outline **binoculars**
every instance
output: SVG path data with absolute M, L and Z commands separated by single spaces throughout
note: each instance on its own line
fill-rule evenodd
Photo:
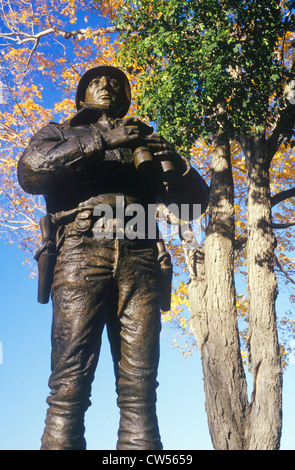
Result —
M 146 177 L 152 176 L 154 172 L 155 167 L 153 157 L 148 147 L 141 146 L 136 149 L 133 153 L 133 160 L 135 167 L 140 174 Z M 174 180 L 175 174 L 175 170 L 174 166 L 172 162 L 168 160 L 162 160 L 161 165 L 163 174 L 163 178 L 165 182 L 170 182 Z

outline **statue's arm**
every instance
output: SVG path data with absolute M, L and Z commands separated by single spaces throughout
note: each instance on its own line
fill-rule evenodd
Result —
M 185 159 L 176 154 L 173 159 L 177 170 L 177 177 L 175 183 L 168 188 L 170 199 L 179 206 L 182 204 L 186 204 L 190 206 L 192 214 L 194 204 L 201 204 L 201 213 L 204 213 L 208 205 L 210 190 L 206 182 L 201 176 L 196 169 L 191 166 L 188 160 Z
M 67 129 L 53 123 L 50 123 L 35 134 L 32 138 L 27 148 L 22 155 L 18 164 L 18 177 L 20 185 L 26 192 L 34 194 L 46 194 L 51 190 L 79 179 L 80 175 L 87 173 L 92 166 L 93 159 L 103 158 L 104 143 L 99 133 L 88 133 L 82 136 L 76 136 L 72 132 L 67 134 Z

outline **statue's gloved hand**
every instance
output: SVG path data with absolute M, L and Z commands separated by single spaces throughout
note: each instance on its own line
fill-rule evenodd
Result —
M 101 134 L 104 141 L 107 149 L 114 149 L 122 147 L 135 149 L 136 147 L 146 145 L 146 140 L 147 135 L 154 131 L 152 127 L 136 118 L 127 118 L 119 122 L 115 128 L 105 132 Z
M 154 134 L 147 136 L 145 140 L 146 144 L 149 148 L 153 154 L 156 159 L 160 161 L 165 160 L 169 160 L 173 161 L 174 160 L 176 156 L 176 152 L 174 146 L 161 136 L 162 135 L 157 134 Z

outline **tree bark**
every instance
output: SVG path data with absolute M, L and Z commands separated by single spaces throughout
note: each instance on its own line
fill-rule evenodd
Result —
M 279 448 L 282 422 L 281 410 L 282 374 L 276 322 L 275 302 L 277 294 L 277 284 L 274 272 L 274 256 L 275 240 L 272 229 L 271 206 L 269 183 L 269 167 L 267 161 L 267 150 L 264 135 L 255 135 L 244 140 L 243 151 L 246 156 L 248 179 L 248 199 L 247 203 L 248 217 L 247 240 L 248 290 L 249 340 L 249 361 L 253 378 L 253 391 L 250 405 L 248 442 L 247 446 L 249 450 L 274 450 Z
M 202 360 L 206 401 L 206 406 L 209 428 L 214 448 L 220 450 L 242 450 L 245 446 L 245 436 L 248 405 L 246 381 L 241 358 L 237 321 L 235 287 L 234 282 L 234 252 L 233 248 L 234 234 L 234 209 L 233 186 L 229 143 L 225 135 L 221 131 L 215 139 L 215 151 L 213 157 L 213 171 L 211 185 L 210 218 L 205 241 L 205 253 L 195 252 L 195 275 L 191 276 L 189 291 L 191 310 L 190 327 L 196 337 Z M 188 262 L 193 267 L 191 258 Z
M 191 311 L 190 327 L 196 338 L 202 361 L 208 423 L 213 445 L 216 450 L 279 450 L 282 421 L 282 374 L 276 321 L 275 304 L 277 293 L 277 284 L 274 272 L 274 256 L 275 240 L 272 229 L 271 206 L 269 183 L 269 164 L 267 156 L 267 144 L 263 134 L 244 137 L 242 144 L 247 163 L 248 191 L 247 207 L 248 211 L 247 244 L 249 340 L 248 345 L 250 370 L 253 376 L 253 390 L 250 404 L 247 395 L 247 386 L 241 358 L 237 320 L 234 278 L 234 198 L 229 143 L 221 131 L 215 139 L 215 151 L 213 156 L 211 190 L 209 209 L 209 223 L 206 235 L 204 251 L 187 252 L 187 260 L 191 277 L 189 288 Z

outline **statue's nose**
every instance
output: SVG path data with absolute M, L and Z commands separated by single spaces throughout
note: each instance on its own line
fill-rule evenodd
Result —
M 107 88 L 109 84 L 108 81 L 109 80 L 105 77 L 102 77 L 100 81 L 100 87 L 103 89 Z

